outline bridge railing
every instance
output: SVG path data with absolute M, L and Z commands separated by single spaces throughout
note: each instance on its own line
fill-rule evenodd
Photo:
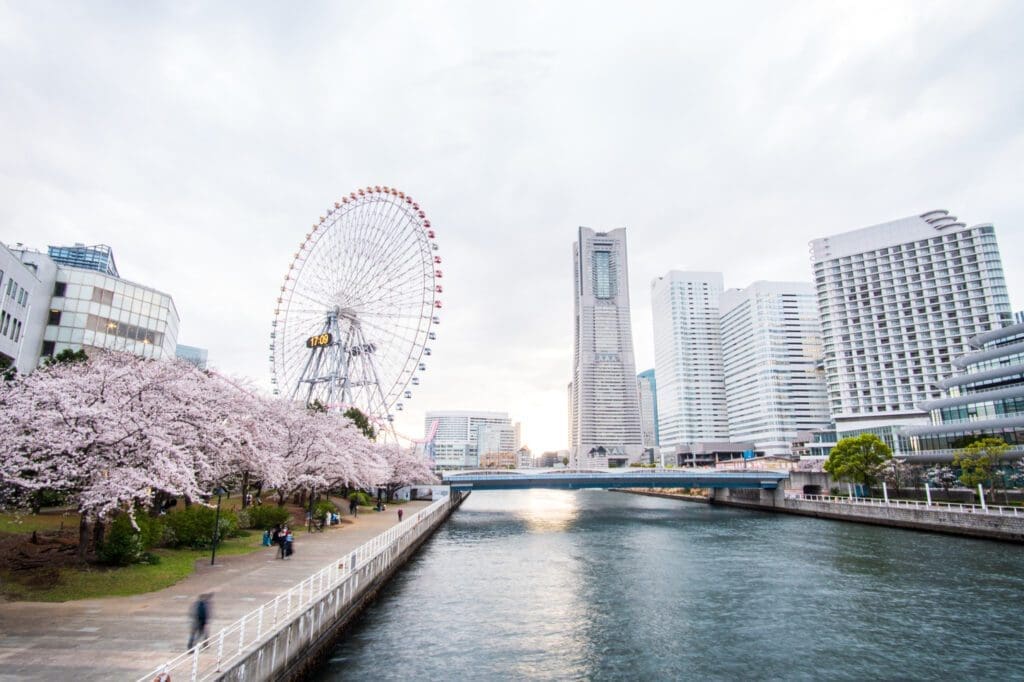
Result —
M 936 511 L 1003 516 L 1017 516 L 1024 517 L 1024 509 L 1012 506 L 985 505 L 915 500 L 906 500 L 860 497 L 803 494 L 786 492 L 785 499 L 877 507 L 905 508 L 924 509 Z
M 324 614 L 326 602 L 330 600 L 330 609 L 336 613 L 359 595 L 359 587 L 370 582 L 391 566 L 392 561 L 434 524 L 439 515 L 446 514 L 451 504 L 458 500 L 458 492 L 436 501 L 309 576 L 285 592 L 258 607 L 184 653 L 171 659 L 141 678 L 138 682 L 149 682 L 154 679 L 195 680 L 212 679 L 313 608 Z M 320 619 L 316 633 L 306 629 L 307 641 L 312 641 L 330 623 Z M 290 652 L 297 650 L 304 643 L 289 641 Z M 283 652 L 282 665 L 286 660 L 287 650 Z

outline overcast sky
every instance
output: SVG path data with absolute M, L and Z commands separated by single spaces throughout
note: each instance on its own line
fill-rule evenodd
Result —
M 673 268 L 724 271 L 727 287 L 744 286 L 757 279 L 810 280 L 809 239 L 944 207 L 969 224 L 994 222 L 1015 310 L 1023 304 L 1024 2 L 750 3 L 457 3 L 89 3 L 0 2 L 0 241 L 36 246 L 77 241 L 112 245 L 122 275 L 172 294 L 182 319 L 179 342 L 208 347 L 212 366 L 269 384 L 268 343 L 274 301 L 293 252 L 311 224 L 337 198 L 367 184 L 389 184 L 415 196 L 437 229 L 445 266 L 445 309 L 428 369 L 398 426 L 418 436 L 426 409 L 485 409 L 511 412 L 534 451 L 565 447 L 572 339 L 572 244 L 577 226 L 627 229 L 637 370 L 653 366 L 649 281 Z

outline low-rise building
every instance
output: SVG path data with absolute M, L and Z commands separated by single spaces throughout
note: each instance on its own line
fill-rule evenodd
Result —
M 181 344 L 177 344 L 175 353 L 176 357 L 192 364 L 203 371 L 207 368 L 208 356 L 208 349 Z
M 0 244 L 0 359 L 5 367 L 15 367 L 19 373 L 30 373 L 39 363 L 43 334 L 47 323 L 49 304 L 57 269 L 56 265 L 48 259 L 38 264 L 24 262 L 21 257 L 22 251 L 17 247 L 13 250 Z
M 993 436 L 1001 439 L 1012 447 L 1006 458 L 1019 459 L 1024 453 L 1024 323 L 1018 323 L 973 336 L 968 342 L 970 351 L 955 358 L 952 364 L 961 371 L 938 382 L 938 386 L 945 390 L 945 397 L 919 402 L 919 408 L 928 412 L 930 423 L 926 425 L 906 427 L 903 432 L 910 437 L 912 451 L 906 459 L 913 461 L 943 462 L 952 460 L 957 450 L 980 438 Z
M 754 444 L 748 442 L 706 441 L 680 445 L 670 448 L 667 459 L 676 461 L 666 461 L 666 465 L 675 465 L 685 467 L 716 467 L 719 463 L 733 460 L 742 460 L 745 452 L 752 452 L 755 457 L 762 456 L 766 453 L 762 450 L 757 450 Z
M 513 469 L 517 468 L 518 462 L 518 454 L 515 452 L 488 452 L 480 456 L 480 468 L 489 469 L 493 468 L 504 469 Z
M 72 247 L 50 247 L 47 254 L 17 246 L 4 249 L 2 260 L 10 266 L 12 257 L 20 262 L 19 277 L 32 283 L 25 320 L 21 320 L 25 338 L 18 352 L 18 367 L 34 368 L 41 360 L 67 350 L 109 349 L 128 352 L 147 358 L 174 358 L 180 319 L 171 296 L 147 286 L 120 278 L 109 247 L 76 245 Z M 8 312 L 13 322 L 18 317 L 13 310 Z

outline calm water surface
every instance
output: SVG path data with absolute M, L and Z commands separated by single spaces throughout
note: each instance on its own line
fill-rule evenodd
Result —
M 322 670 L 320 680 L 363 679 L 759 679 L 1024 679 L 1024 550 L 1018 546 L 861 525 L 731 509 L 604 491 L 524 491 L 474 493 L 381 594 Z

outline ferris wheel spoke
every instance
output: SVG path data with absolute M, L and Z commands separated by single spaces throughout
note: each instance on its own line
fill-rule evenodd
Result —
M 411 262 L 416 262 L 423 263 L 424 260 L 430 258 L 428 253 L 415 249 L 415 243 L 399 243 L 396 239 L 392 238 L 386 244 L 382 245 L 382 251 L 386 252 L 399 246 L 408 246 L 405 250 L 406 254 L 403 260 L 393 259 L 397 262 L 388 265 L 404 266 Z M 362 282 L 372 282 L 382 277 L 386 271 L 384 263 L 378 263 L 362 273 Z M 402 228 L 404 229 L 411 227 L 414 229 L 420 229 L 418 223 L 410 223 Z M 406 240 L 408 241 L 410 235 L 406 231 Z
M 382 289 L 390 289 L 387 295 L 392 295 L 404 293 L 407 298 L 423 300 L 425 293 L 429 293 L 431 300 L 434 295 L 433 286 L 424 286 L 423 291 L 416 289 L 416 283 L 422 285 L 424 280 L 423 268 L 414 263 L 410 259 L 405 262 L 405 269 L 386 284 L 381 282 L 374 286 L 367 285 L 356 298 L 367 298 L 383 302 L 384 297 L 380 293 Z
M 365 239 L 372 244 L 372 249 L 377 258 L 365 258 L 352 270 L 348 282 L 354 297 L 365 295 L 365 291 L 381 279 L 387 272 L 389 278 L 394 276 L 394 266 L 401 262 L 401 251 L 396 252 L 392 249 L 395 239 L 392 234 L 397 228 L 392 224 L 383 229 L 373 229 L 363 224 L 363 234 Z

